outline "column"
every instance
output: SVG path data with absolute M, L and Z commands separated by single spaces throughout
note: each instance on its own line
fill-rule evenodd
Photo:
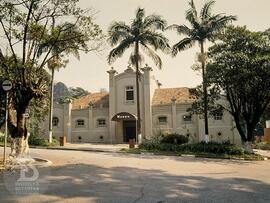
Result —
M 171 99 L 172 103 L 172 124 L 173 132 L 176 133 L 177 126 L 176 117 L 176 98 L 174 97 Z
M 70 101 L 69 103 L 65 103 L 64 106 L 64 136 L 68 137 L 67 138 L 67 142 L 71 143 L 71 116 L 72 104 Z
M 145 133 L 142 136 L 142 138 L 150 138 L 152 135 L 152 111 L 151 107 L 150 88 L 150 83 L 151 85 L 150 77 L 150 73 L 152 70 L 151 66 L 150 68 L 146 63 L 146 66 L 141 70 L 144 72 L 143 77 L 144 84 L 142 84 L 143 90 L 143 96 L 144 102 L 140 102 L 144 104 L 144 120 L 142 120 L 144 123 L 144 125 L 141 125 L 145 128 L 141 131 Z
M 116 123 L 113 121 L 111 121 L 112 117 L 115 115 L 116 111 L 116 106 L 115 101 L 116 93 L 115 88 L 116 90 L 115 79 L 115 74 L 117 74 L 116 69 L 115 71 L 113 67 L 112 66 L 111 70 L 107 71 L 107 72 L 109 75 L 109 132 L 110 138 L 109 138 L 111 143 L 114 143 L 116 141 L 115 134 L 115 129 Z
M 91 103 L 89 103 L 89 109 L 88 107 L 89 112 L 88 119 L 88 123 L 89 135 L 91 136 L 92 131 L 94 127 L 93 124 L 94 126 L 93 117 L 93 104 Z

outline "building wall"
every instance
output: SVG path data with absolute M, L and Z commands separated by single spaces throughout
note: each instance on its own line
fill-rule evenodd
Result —
M 175 113 L 175 119 L 174 121 L 173 102 L 172 104 L 152 106 L 152 110 L 153 114 L 152 113 L 153 123 L 153 136 L 157 136 L 163 133 L 176 133 L 184 135 L 189 136 L 190 142 L 198 142 L 204 140 L 204 120 L 197 115 L 192 115 L 191 121 L 185 121 L 183 118 L 184 115 L 188 115 L 187 110 L 192 104 L 176 104 Z M 234 128 L 233 119 L 228 112 L 224 112 L 223 115 L 222 120 L 215 120 L 213 117 L 209 117 L 209 137 L 210 141 L 223 142 L 230 141 L 231 143 L 240 144 L 241 140 L 239 135 L 236 129 Z M 167 116 L 167 123 L 159 123 L 158 118 L 161 116 Z
M 108 143 L 110 142 L 109 131 L 109 108 L 95 108 L 89 107 L 88 109 L 84 109 L 72 110 L 72 126 L 71 124 L 72 132 L 72 142 L 91 142 Z M 99 126 L 98 123 L 98 119 L 105 119 L 107 125 L 103 126 Z M 85 125 L 83 126 L 77 126 L 76 124 L 78 119 L 84 120 Z
M 109 72 L 109 107 L 97 106 L 90 105 L 87 109 L 72 109 L 72 104 L 66 104 L 62 105 L 58 104 L 54 104 L 54 116 L 59 118 L 59 125 L 53 128 L 53 136 L 58 139 L 61 136 L 67 136 L 69 142 L 88 142 L 111 143 L 123 143 L 123 121 L 115 122 L 111 120 L 114 115 L 121 112 L 128 112 L 134 115 L 137 115 L 136 106 L 136 74 L 130 67 L 123 73 L 119 74 L 112 68 Z M 189 136 L 191 142 L 198 142 L 203 140 L 204 130 L 204 121 L 198 115 L 193 115 L 191 121 L 184 121 L 183 116 L 188 114 L 187 109 L 192 105 L 189 103 L 178 104 L 173 98 L 171 104 L 163 104 L 151 106 L 153 95 L 153 87 L 157 85 L 151 74 L 151 68 L 147 66 L 142 69 L 140 90 L 141 108 L 142 128 L 142 138 L 149 138 L 165 132 L 173 132 Z M 228 113 L 224 112 L 223 120 L 215 120 L 209 117 L 209 135 L 210 141 L 222 142 L 230 140 L 233 143 L 241 143 L 240 138 L 234 125 L 232 117 Z M 134 102 L 126 102 L 125 95 L 125 88 L 128 86 L 134 86 Z M 168 122 L 161 124 L 157 121 L 159 116 L 166 116 Z M 106 119 L 106 125 L 101 127 L 97 124 L 98 119 Z M 76 123 L 78 119 L 84 120 L 84 126 L 77 126 Z M 47 125 L 48 121 L 46 120 L 44 125 L 44 129 L 48 129 Z M 49 134 L 46 131 L 45 137 Z

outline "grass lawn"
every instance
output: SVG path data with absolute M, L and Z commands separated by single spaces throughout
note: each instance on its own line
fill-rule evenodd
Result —
M 259 161 L 264 160 L 265 157 L 262 156 L 257 154 L 251 154 L 235 155 L 221 154 L 207 153 L 203 153 L 181 152 L 163 151 L 151 150 L 147 150 L 136 148 L 132 148 L 134 149 L 121 149 L 121 152 L 133 154 L 138 154 L 147 153 L 156 155 L 175 156 L 191 156 L 199 158 L 207 158 L 226 159 L 235 159 L 240 160 Z

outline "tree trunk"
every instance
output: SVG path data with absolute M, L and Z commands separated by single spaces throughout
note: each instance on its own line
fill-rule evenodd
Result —
M 207 95 L 207 82 L 205 76 L 206 71 L 205 68 L 205 58 L 204 54 L 205 54 L 204 50 L 204 46 L 203 42 L 200 42 L 201 52 L 201 59 L 202 71 L 203 87 L 203 92 L 204 98 L 203 96 L 204 106 L 204 114 L 205 130 L 205 142 L 207 142 L 209 141 L 209 137 L 208 122 L 208 101 Z
M 15 133 L 13 134 L 12 135 L 11 152 L 10 156 L 13 157 L 25 157 L 29 156 L 29 147 L 28 142 L 29 134 L 27 133 L 26 122 L 25 114 L 23 113 L 18 113 L 17 111 L 17 124 L 12 133 Z
M 139 44 L 137 41 L 135 44 L 135 53 L 136 61 L 135 59 L 136 63 L 135 61 L 136 69 L 136 93 L 137 101 L 136 99 L 137 105 L 137 133 L 136 131 L 137 142 L 139 142 L 139 136 L 141 133 L 141 123 L 140 106 L 140 95 L 139 78 Z
M 29 135 L 27 135 L 26 139 L 25 137 L 21 137 L 20 139 L 20 137 L 14 138 L 12 139 L 11 148 L 11 152 L 10 156 L 15 157 L 28 157 L 29 155 L 29 146 L 28 141 Z
M 51 81 L 51 85 L 50 89 L 51 87 L 50 92 L 51 90 L 50 95 L 50 103 L 49 118 L 49 143 L 53 142 L 52 141 L 52 125 L 53 109 L 53 99 L 54 83 L 53 85 L 54 77 L 54 69 L 52 66 L 51 68 L 52 73 L 51 78 L 52 76 Z
M 254 153 L 253 149 L 252 148 L 252 142 L 247 141 L 245 142 L 244 143 L 244 148 L 246 152 L 250 153 Z

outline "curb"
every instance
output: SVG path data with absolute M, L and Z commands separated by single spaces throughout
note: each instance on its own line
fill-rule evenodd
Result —
M 118 153 L 121 151 L 119 150 L 114 150 L 98 149 L 89 149 L 91 148 L 86 149 L 82 149 L 70 148 L 54 147 L 50 147 L 34 146 L 29 146 L 30 149 L 40 149 L 55 150 L 60 150 L 75 151 L 96 152 L 103 152 L 114 153 Z M 0 145 L 0 147 L 5 147 L 1 145 Z
M 52 147 L 46 147 L 32 146 L 28 146 L 31 148 L 36 149 L 40 149 L 55 150 L 61 150 L 65 151 L 63 150 L 70 151 L 77 151 L 92 152 L 104 152 L 117 153 L 118 151 L 105 150 L 101 149 L 84 149 L 68 148 Z

